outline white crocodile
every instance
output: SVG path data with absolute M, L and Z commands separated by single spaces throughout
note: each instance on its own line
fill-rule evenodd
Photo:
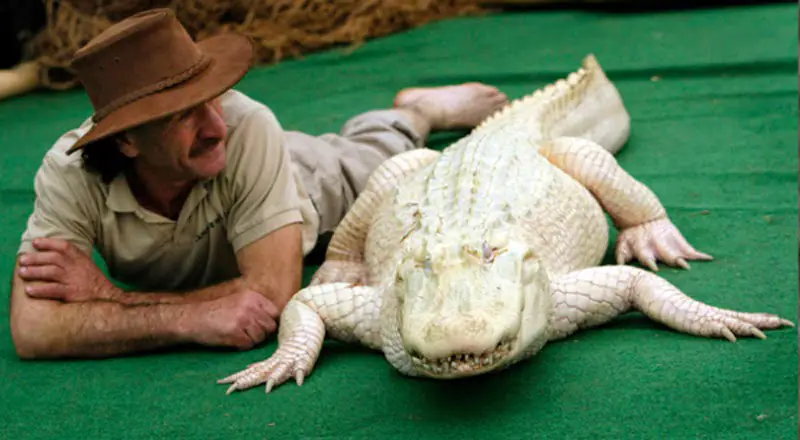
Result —
M 547 342 L 565 337 L 580 329 L 600 325 L 632 309 L 676 330 L 703 337 L 723 337 L 735 342 L 737 336 L 766 337 L 760 329 L 773 329 L 794 324 L 775 315 L 724 310 L 694 300 L 654 273 L 624 264 L 634 258 L 656 271 L 656 260 L 688 269 L 687 260 L 708 260 L 712 257 L 694 249 L 674 226 L 655 194 L 620 168 L 613 156 L 628 140 L 630 119 L 618 92 L 591 54 L 577 72 L 509 105 L 444 151 L 416 150 L 393 158 L 376 170 L 366 188 L 334 234 L 325 261 L 308 286 L 296 294 L 282 313 L 276 351 L 271 357 L 217 382 L 229 384 L 228 393 L 266 383 L 266 392 L 293 377 L 300 386 L 312 371 L 326 336 L 382 351 L 390 364 L 404 375 L 448 379 L 497 371 L 536 354 Z M 609 242 L 607 212 L 620 232 L 616 246 L 617 265 L 600 266 Z

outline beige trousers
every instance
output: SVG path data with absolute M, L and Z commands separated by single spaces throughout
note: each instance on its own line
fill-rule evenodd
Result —
M 331 233 L 343 218 L 365 186 L 372 172 L 384 161 L 400 153 L 425 146 L 427 134 L 418 132 L 410 121 L 407 113 L 392 109 L 372 111 L 358 115 L 347 121 L 339 134 L 332 133 L 316 136 L 294 131 L 286 131 L 286 143 L 292 159 L 299 169 L 305 186 L 320 217 L 319 234 Z

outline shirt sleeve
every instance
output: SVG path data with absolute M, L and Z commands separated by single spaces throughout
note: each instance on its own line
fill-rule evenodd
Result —
M 33 210 L 28 219 L 27 226 L 22 235 L 18 254 L 35 250 L 31 244 L 34 239 L 43 237 L 65 239 L 90 255 L 96 237 L 95 218 L 92 214 L 91 206 L 95 204 L 93 193 L 89 188 L 92 178 L 80 166 L 80 162 L 66 157 L 57 147 L 45 156 L 42 163 L 35 176 L 34 183 L 35 198 Z M 70 141 L 73 132 L 62 138 L 59 142 Z
M 285 148 L 283 130 L 272 112 L 266 108 L 260 108 L 244 118 L 229 139 L 229 152 L 227 176 L 231 205 L 226 219 L 228 239 L 236 253 L 245 246 L 288 224 L 303 222 L 300 206 L 301 202 L 295 180 L 289 155 Z

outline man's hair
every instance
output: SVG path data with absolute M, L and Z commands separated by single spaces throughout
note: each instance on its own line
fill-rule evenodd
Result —
M 124 155 L 120 150 L 117 141 L 117 136 L 113 136 L 90 143 L 82 149 L 82 158 L 84 168 L 91 172 L 99 174 L 103 182 L 107 184 L 111 182 L 118 174 L 126 169 L 132 163 L 132 159 Z

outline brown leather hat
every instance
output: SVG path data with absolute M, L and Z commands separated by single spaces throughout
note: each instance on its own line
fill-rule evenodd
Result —
M 247 37 L 237 34 L 223 34 L 195 43 L 170 9 L 158 8 L 135 14 L 111 26 L 76 52 L 72 64 L 89 97 L 95 111 L 93 118 L 94 126 L 69 149 L 68 155 L 92 142 L 147 122 L 162 118 L 192 107 L 222 94 L 241 80 L 253 63 L 253 46 Z

